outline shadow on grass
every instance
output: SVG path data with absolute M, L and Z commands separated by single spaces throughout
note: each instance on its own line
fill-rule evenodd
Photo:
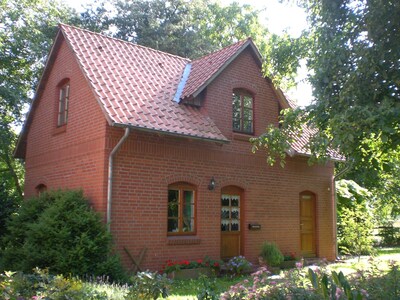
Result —
M 400 247 L 394 247 L 390 248 L 378 248 L 376 249 L 378 253 L 378 255 L 391 254 L 400 254 Z

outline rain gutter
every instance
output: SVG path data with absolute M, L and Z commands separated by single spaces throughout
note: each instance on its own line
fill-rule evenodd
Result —
M 108 232 L 110 232 L 111 226 L 111 216 L 112 198 L 112 194 L 113 172 L 113 159 L 116 153 L 124 142 L 128 137 L 130 133 L 130 128 L 126 126 L 125 131 L 125 132 L 123 136 L 111 152 L 109 156 L 108 173 L 108 180 L 107 201 L 107 228 Z

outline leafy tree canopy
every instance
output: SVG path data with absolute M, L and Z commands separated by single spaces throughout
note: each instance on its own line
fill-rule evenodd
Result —
M 182 0 L 150 0 L 146 1 L 136 0 L 124 1 L 116 0 L 109 2 L 100 0 L 87 7 L 80 20 L 81 26 L 89 29 L 106 33 L 118 38 L 188 58 L 194 59 L 213 52 L 238 41 L 251 37 L 259 49 L 266 62 L 264 66 L 267 75 L 285 86 L 292 86 L 299 64 L 299 58 L 305 54 L 307 40 L 303 38 L 295 39 L 287 35 L 279 36 L 272 34 L 260 23 L 258 11 L 248 5 L 240 5 L 234 2 L 224 7 L 217 2 L 206 0 L 196 0 L 192 1 Z
M 14 125 L 21 125 L 23 118 L 23 113 L 30 101 L 30 97 L 37 83 L 56 31 L 56 25 L 61 21 L 68 21 L 73 12 L 56 0 L 0 0 L 0 7 L 0 183 L 0 199 L 2 210 L 0 216 L 0 225 L 3 230 L 4 220 L 16 207 L 22 197 L 23 175 L 23 167 L 19 161 L 13 159 L 12 154 L 17 138 Z
M 394 160 L 400 151 L 400 129 L 399 124 L 400 112 L 400 24 L 397 19 L 400 14 L 400 1 L 370 0 L 366 1 L 356 0 L 340 0 L 336 1 L 320 0 L 303 0 L 298 2 L 308 11 L 311 27 L 307 37 L 309 41 L 308 66 L 311 71 L 309 79 L 313 87 L 314 102 L 304 109 L 297 109 L 287 112 L 282 122 L 289 123 L 295 119 L 316 129 L 308 145 L 313 155 L 312 160 L 326 160 L 328 156 L 327 148 L 336 149 L 351 162 L 353 172 L 363 174 L 359 178 L 362 184 L 368 186 L 376 185 L 382 174 L 395 174 L 399 162 Z M 258 147 L 265 146 L 270 140 L 263 135 L 253 143 Z M 267 156 L 277 154 L 267 145 Z M 282 132 L 278 137 L 287 141 L 287 132 Z

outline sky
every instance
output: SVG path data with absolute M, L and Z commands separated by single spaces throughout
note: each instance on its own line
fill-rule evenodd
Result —
M 260 11 L 260 21 L 267 27 L 270 32 L 277 34 L 281 34 L 286 30 L 291 35 L 295 37 L 299 36 L 302 30 L 306 28 L 307 24 L 306 19 L 306 13 L 300 8 L 293 5 L 280 3 L 279 0 L 234 0 L 240 4 L 248 4 Z M 298 83 L 297 88 L 287 91 L 288 96 L 292 99 L 296 100 L 299 105 L 306 105 L 310 103 L 311 99 L 311 86 L 305 82 L 307 71 L 304 66 L 299 72 L 299 76 L 296 80 Z M 93 2 L 93 0 L 62 0 L 68 5 L 72 6 L 79 11 L 82 10 L 82 4 L 85 4 Z M 220 3 L 227 5 L 234 1 L 230 0 L 220 0 Z

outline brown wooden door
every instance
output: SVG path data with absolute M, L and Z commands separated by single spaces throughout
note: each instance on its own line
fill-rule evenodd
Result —
M 242 199 L 240 190 L 236 188 L 223 188 L 221 195 L 221 259 L 228 259 L 232 257 L 237 256 L 241 254 L 241 248 L 242 214 L 241 210 L 242 206 Z
M 315 257 L 316 255 L 315 222 L 315 195 L 309 192 L 305 192 L 300 194 L 300 229 L 301 249 L 301 253 L 303 257 Z

